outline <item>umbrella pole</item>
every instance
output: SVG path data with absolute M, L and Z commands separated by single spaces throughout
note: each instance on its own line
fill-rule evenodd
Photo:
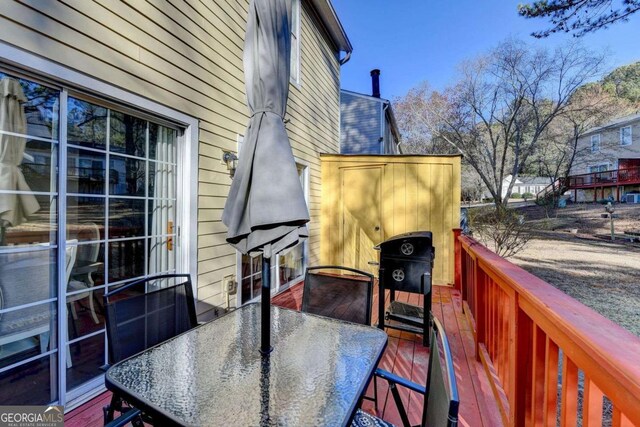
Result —
M 265 257 L 263 253 L 262 270 L 262 282 L 261 305 L 261 346 L 260 351 L 263 356 L 268 356 L 273 349 L 271 346 L 271 318 L 270 305 L 271 301 L 270 298 L 271 282 L 270 278 L 271 266 L 270 258 Z

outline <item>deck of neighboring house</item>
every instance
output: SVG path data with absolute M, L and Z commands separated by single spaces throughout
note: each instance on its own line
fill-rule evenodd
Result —
M 469 326 L 462 309 L 460 293 L 449 287 L 435 286 L 433 297 L 433 312 L 442 322 L 446 330 L 452 352 L 460 398 L 460 426 L 497 426 L 502 424 L 498 409 L 495 403 L 486 374 L 480 362 L 476 361 L 473 340 Z M 422 346 L 422 340 L 419 335 L 388 329 L 389 339 L 388 346 L 380 363 L 380 367 L 421 384 L 426 383 L 426 372 L 429 350 Z M 106 392 L 65 415 L 65 426 L 102 426 L 102 407 L 108 403 L 111 394 Z M 374 408 L 373 402 L 364 400 L 363 408 L 396 425 L 401 425 L 398 411 L 388 390 L 386 382 L 378 379 L 378 410 Z M 302 302 L 302 284 L 297 284 L 273 298 L 273 304 L 299 310 Z M 401 395 L 409 414 L 409 418 L 412 424 L 419 424 L 424 400 L 420 395 L 400 389 Z M 400 292 L 396 294 L 398 300 L 420 305 L 420 299 L 418 295 Z M 377 292 L 373 302 L 373 321 L 377 323 Z M 373 396 L 372 385 L 366 395 Z
M 566 178 L 559 179 L 545 188 L 536 195 L 537 199 L 544 198 L 551 194 L 561 194 L 569 190 L 573 191 L 574 195 L 574 200 L 578 200 L 577 190 L 593 190 L 593 202 L 605 198 L 605 190 L 614 187 L 616 192 L 610 192 L 618 203 L 623 195 L 620 189 L 628 190 L 628 187 L 640 186 L 640 167 L 636 166 L 622 169 L 594 172 L 576 175 L 572 175 Z

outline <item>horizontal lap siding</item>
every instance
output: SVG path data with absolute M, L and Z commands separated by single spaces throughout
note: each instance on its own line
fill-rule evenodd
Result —
M 378 101 L 355 95 L 343 91 L 340 95 L 341 121 L 341 154 L 381 154 L 381 144 L 380 137 L 382 137 L 381 130 L 381 103 Z
M 248 2 L 228 0 L 207 1 L 189 0 L 146 1 L 142 0 L 64 0 L 57 2 L 30 0 L 20 2 L 0 1 L 0 39 L 16 46 L 199 119 L 198 176 L 198 297 L 214 305 L 221 305 L 225 299 L 220 287 L 223 275 L 235 274 L 236 252 L 225 242 L 226 230 L 220 219 L 231 180 L 225 167 L 221 162 L 222 149 L 235 151 L 237 135 L 244 134 L 248 119 L 245 97 L 242 52 Z M 301 59 L 301 86 L 291 85 L 287 126 L 295 157 L 309 165 L 311 225 L 310 248 L 311 263 L 317 262 L 319 255 L 320 152 L 337 152 L 339 117 L 339 65 L 334 53 L 305 6 L 302 10 Z
M 640 119 L 631 122 L 623 125 L 618 125 L 609 129 L 605 129 L 598 133 L 592 133 L 580 138 L 578 142 L 576 158 L 571 171 L 572 175 L 589 173 L 589 166 L 594 166 L 609 162 L 609 169 L 614 169 L 614 163 L 619 159 L 640 159 Z M 620 128 L 631 126 L 632 137 L 632 141 L 631 145 L 620 145 Z M 591 151 L 591 136 L 600 134 L 600 151 L 593 153 Z

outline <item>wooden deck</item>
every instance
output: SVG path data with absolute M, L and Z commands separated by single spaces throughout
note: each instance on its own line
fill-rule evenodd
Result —
M 459 292 L 447 287 L 434 287 L 433 312 L 442 322 L 446 330 L 453 356 L 461 403 L 460 410 L 460 426 L 501 426 L 502 422 L 490 388 L 488 380 L 480 362 L 476 361 L 471 331 L 464 315 Z M 429 350 L 423 346 L 419 335 L 388 329 L 389 339 L 388 346 L 379 366 L 418 383 L 425 383 Z M 107 404 L 110 397 L 108 391 L 65 415 L 65 426 L 102 426 L 102 407 Z M 379 402 L 377 411 L 371 401 L 364 401 L 363 408 L 396 425 L 401 425 L 397 409 L 384 381 L 378 381 Z M 301 306 L 302 296 L 302 285 L 298 284 L 273 298 L 273 304 L 299 310 Z M 419 424 L 423 403 L 422 397 L 412 392 L 401 390 L 401 395 L 408 409 L 410 421 L 414 424 Z M 420 298 L 416 295 L 405 293 L 398 293 L 398 300 L 418 305 Z M 377 323 L 377 293 L 374 297 L 373 320 Z M 372 386 L 367 394 L 373 396 Z

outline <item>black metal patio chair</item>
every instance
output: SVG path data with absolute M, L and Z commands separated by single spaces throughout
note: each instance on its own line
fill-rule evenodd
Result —
M 371 318 L 374 278 L 372 274 L 352 268 L 339 266 L 318 266 L 306 268 L 303 294 L 302 311 L 323 316 L 365 325 L 371 325 Z M 377 383 L 374 376 L 374 397 L 362 396 L 377 403 Z
M 323 316 L 366 325 L 371 325 L 372 296 L 374 279 L 373 275 L 356 269 L 338 266 L 319 266 L 306 268 L 302 305 L 302 311 Z
M 127 284 L 103 295 L 106 312 L 109 364 L 116 363 L 189 330 L 197 325 L 196 313 L 191 280 L 189 274 L 168 274 L 149 277 Z M 121 398 L 114 394 L 109 405 L 104 408 L 104 424 L 110 426 L 123 425 L 130 421 L 135 425 L 142 425 L 142 421 L 152 421 L 140 415 L 138 410 L 133 408 Z M 115 410 L 123 414 L 114 421 Z
M 382 369 L 377 369 L 375 375 L 387 381 L 401 418 L 404 427 L 411 427 L 410 423 L 397 386 L 400 386 L 423 395 L 425 400 L 420 427 L 455 427 L 458 423 L 459 400 L 451 352 L 445 332 L 440 322 L 434 316 L 430 340 L 430 351 L 427 376 L 426 388 Z M 361 410 L 358 410 L 352 423 L 352 427 L 362 427 L 367 426 L 388 427 L 393 425 Z

